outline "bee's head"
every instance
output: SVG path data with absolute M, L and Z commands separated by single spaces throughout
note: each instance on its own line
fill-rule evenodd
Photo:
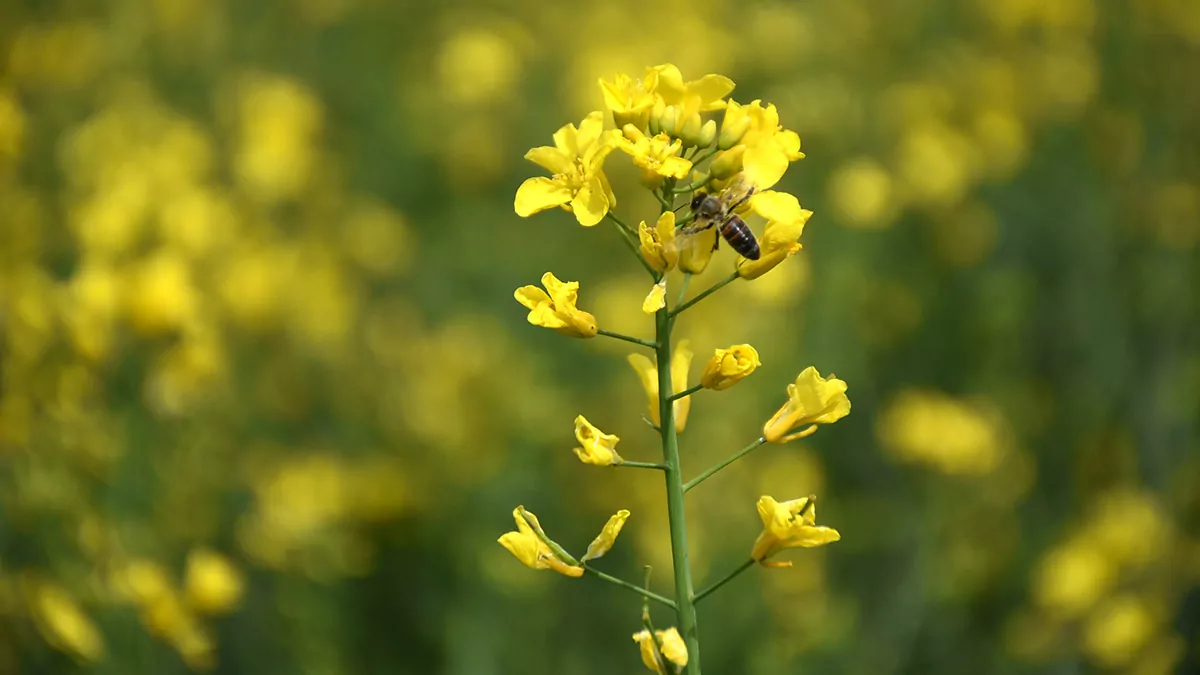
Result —
M 690 207 L 693 212 L 697 211 L 707 196 L 705 193 L 697 193 L 692 199 Z
M 708 194 L 700 193 L 695 196 L 692 201 L 691 206 L 692 211 L 697 214 L 710 217 L 719 215 L 722 209 L 720 200 L 715 196 Z

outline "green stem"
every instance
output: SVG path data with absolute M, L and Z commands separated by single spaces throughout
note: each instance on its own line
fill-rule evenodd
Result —
M 658 272 L 652 268 L 642 255 L 631 231 L 628 226 L 610 211 L 606 216 L 616 225 L 621 236 L 622 240 L 656 282 L 660 280 L 660 276 Z
M 694 601 L 698 603 L 701 599 L 715 591 L 736 577 L 755 563 L 753 559 L 747 560 L 720 580 L 696 594 Z
M 683 486 L 674 416 L 674 405 L 667 392 L 672 391 L 671 370 L 671 322 L 667 309 L 663 308 L 656 313 L 657 366 L 660 412 L 660 426 L 665 472 L 669 526 L 675 582 L 675 600 L 679 628 L 688 652 L 687 675 L 701 675 L 697 621 L 689 557 Z
M 672 203 L 664 196 L 658 191 L 656 191 L 652 194 L 654 194 L 656 198 L 665 211 L 672 211 L 673 209 Z
M 684 304 L 677 307 L 669 313 L 671 319 L 725 286 L 739 278 L 739 274 L 735 271 L 729 276 L 705 290 Z
M 706 173 L 701 179 L 696 181 L 689 185 L 674 189 L 673 192 L 677 194 L 689 193 L 705 186 L 709 181 L 711 177 Z
M 622 461 L 621 463 L 612 465 L 618 467 L 626 467 L 652 469 L 665 470 L 668 468 L 663 464 L 646 462 L 630 461 Z
M 660 603 L 672 608 L 676 608 L 676 603 L 670 599 L 633 584 L 590 567 L 585 564 L 583 568 L 585 572 L 594 576 L 632 591 L 646 598 Z
M 684 398 L 698 392 L 705 387 L 701 384 L 697 384 L 683 391 L 671 395 L 668 399 L 673 402 L 676 400 Z
M 654 342 L 618 333 L 601 328 L 596 332 L 600 335 L 640 345 L 652 349 L 656 348 L 657 344 Z
M 677 306 L 682 303 L 693 275 L 689 272 L 685 272 L 683 276 L 683 280 L 680 287 L 679 293 L 675 302 L 674 305 Z
M 710 468 L 686 483 L 683 488 L 685 493 L 690 490 L 710 477 L 765 443 L 765 438 L 760 437 L 752 443 L 720 463 Z
M 719 152 L 719 148 L 713 147 L 708 153 L 699 153 L 691 160 L 694 166 L 698 165 L 704 161 L 714 156 Z

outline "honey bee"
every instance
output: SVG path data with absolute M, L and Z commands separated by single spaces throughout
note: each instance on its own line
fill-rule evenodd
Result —
M 691 224 L 680 228 L 679 233 L 684 239 L 715 226 L 721 235 L 736 252 L 747 259 L 756 260 L 760 258 L 760 246 L 752 231 L 736 211 L 752 197 L 756 189 L 740 174 L 724 189 L 714 194 L 699 193 L 692 199 L 690 206 L 695 218 Z M 714 250 L 719 246 L 719 237 L 714 243 Z

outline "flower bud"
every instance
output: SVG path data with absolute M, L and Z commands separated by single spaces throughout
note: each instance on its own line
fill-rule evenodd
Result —
M 723 123 L 720 131 L 718 147 L 722 150 L 728 150 L 739 144 L 749 129 L 751 124 L 750 118 L 745 115 L 732 115 L 727 112 L 726 117 Z
M 700 136 L 703 128 L 703 123 L 698 113 L 694 113 L 686 119 L 676 120 L 679 127 L 678 136 L 686 147 L 699 145 Z
M 667 105 L 659 98 L 655 103 L 650 112 L 648 123 L 648 132 L 650 136 L 654 136 L 663 131 L 661 124 L 661 117 Z
M 698 147 L 705 148 L 711 146 L 716 139 L 717 133 L 717 125 L 715 120 L 709 120 L 704 123 L 697 142 Z
M 710 175 L 715 178 L 720 179 L 726 179 L 735 175 L 743 169 L 743 159 L 746 149 L 744 145 L 740 145 L 731 149 L 720 152 L 713 160 L 710 166 Z
M 660 132 L 664 132 L 671 136 L 676 135 L 677 114 L 677 110 L 675 106 L 665 106 L 661 112 L 658 122 Z

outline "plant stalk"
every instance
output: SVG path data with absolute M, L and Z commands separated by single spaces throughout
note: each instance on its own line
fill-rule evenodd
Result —
M 656 349 L 660 414 L 660 430 L 663 450 L 669 522 L 675 583 L 675 600 L 679 629 L 688 651 L 687 675 L 701 675 L 697 621 L 687 539 L 684 493 L 674 418 L 674 403 L 670 398 L 672 391 L 671 364 L 671 323 L 667 307 L 656 312 Z

